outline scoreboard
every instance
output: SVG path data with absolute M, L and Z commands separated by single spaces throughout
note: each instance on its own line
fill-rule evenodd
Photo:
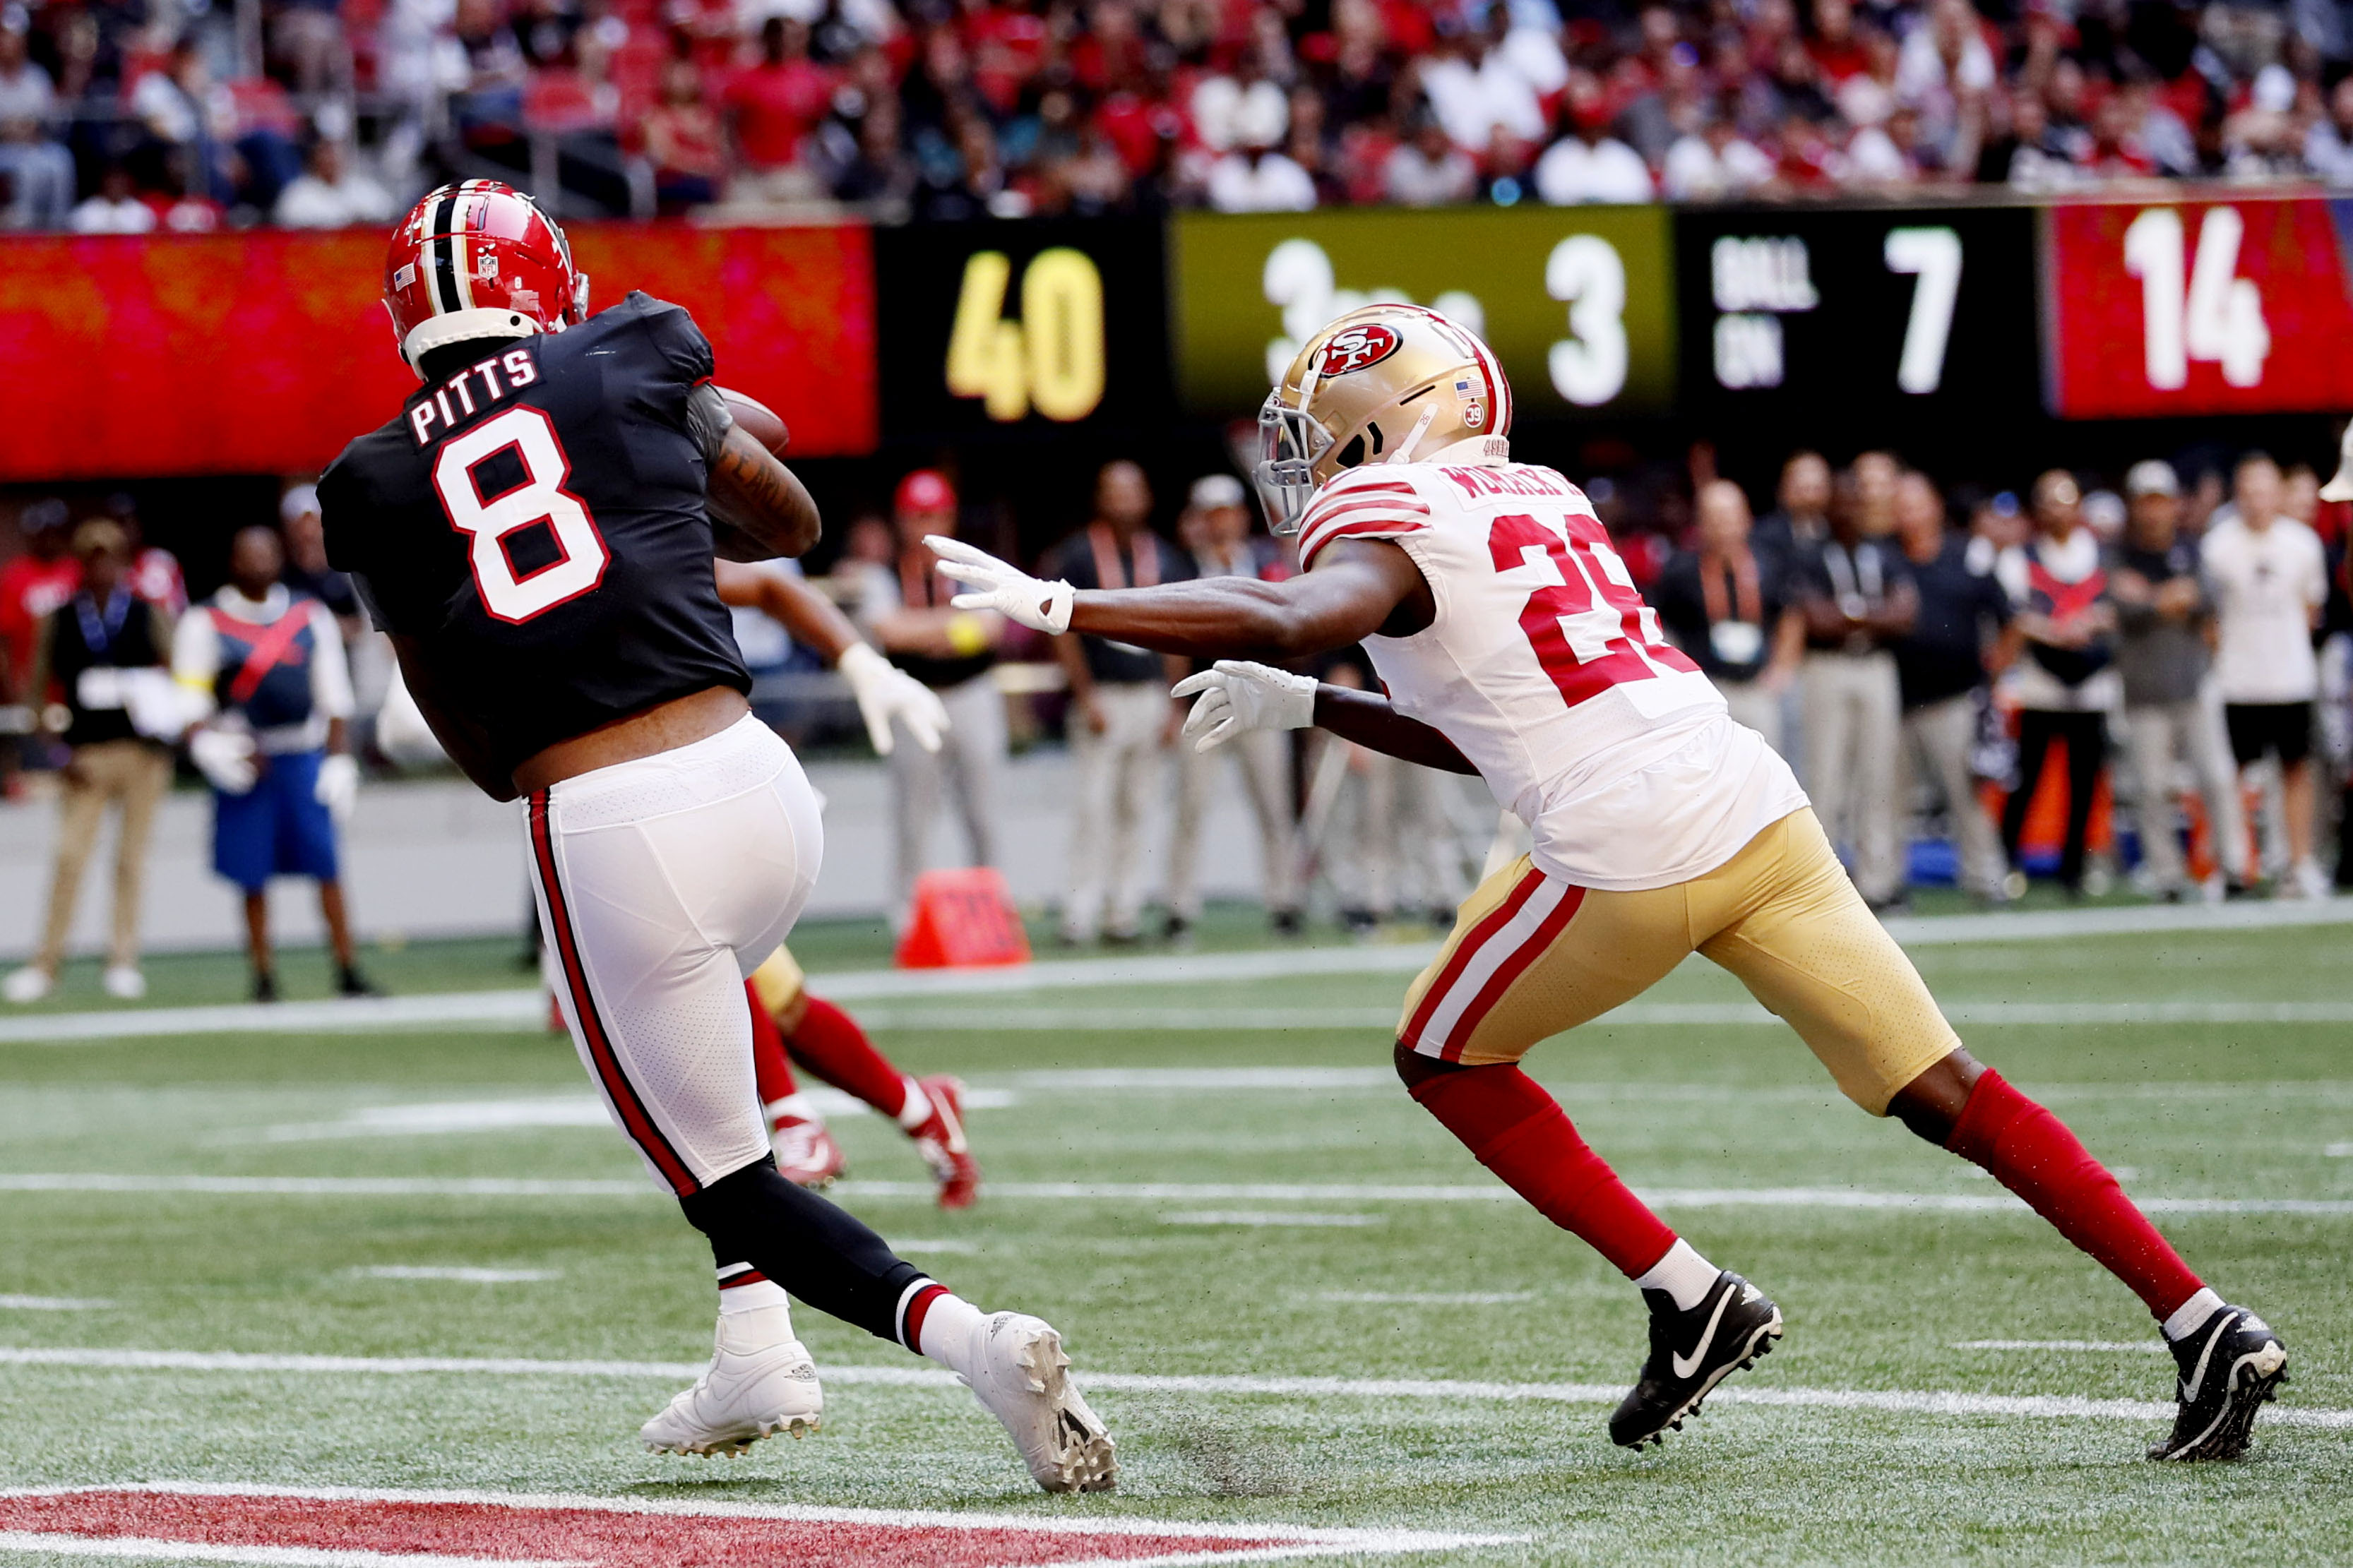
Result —
M 1969 413 L 2031 401 L 2037 393 L 2032 211 L 2021 209 L 1825 210 L 1786 206 L 1685 211 L 1676 221 L 1677 292 L 1682 331 L 1680 404 L 1699 416 L 1778 415 L 1788 418 Z
M 713 342 L 722 378 L 778 410 L 800 456 L 865 455 L 890 442 L 1124 438 L 1173 423 L 1249 417 L 1306 338 L 1343 312 L 1371 300 L 1415 301 L 1446 311 L 1487 340 L 1512 380 L 1523 417 L 1544 420 L 1683 418 L 1703 435 L 1758 428 L 1882 439 L 1915 418 L 1996 434 L 2028 421 L 2353 412 L 2353 201 L 2179 186 L 2155 199 L 1957 204 L 1330 209 L 1300 214 L 1139 216 L 880 226 L 854 221 L 781 227 L 583 222 L 569 232 L 601 307 L 636 288 L 688 306 Z M 353 434 L 393 411 L 413 384 L 394 354 L 379 305 L 382 235 L 360 230 L 143 237 L 0 235 L 0 483 L 317 469 Z
M 2048 329 L 2047 405 L 2052 415 L 2070 418 L 2233 413 L 2316 412 L 2353 407 L 2353 306 L 2345 248 L 2353 232 L 2353 202 L 2296 198 L 2066 204 L 2043 213 L 2042 272 Z
M 934 438 L 1143 423 L 1167 411 L 1166 313 L 1160 226 L 1149 218 L 1095 218 L 978 222 L 875 229 L 877 293 L 889 303 L 878 321 L 884 426 L 895 435 Z
M 1675 352 L 1669 214 L 1662 207 L 1489 208 L 1430 211 L 1360 209 L 1241 216 L 1187 212 L 1174 219 L 1169 237 L 1172 326 L 1179 401 L 1197 416 L 1236 416 L 1254 412 L 1307 337 L 1350 310 L 1373 301 L 1415 302 L 1439 310 L 1477 332 L 1494 350 L 1524 411 L 1552 416 L 1664 413 L 1673 405 Z

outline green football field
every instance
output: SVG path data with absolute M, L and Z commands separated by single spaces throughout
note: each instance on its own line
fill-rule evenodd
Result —
M 1614 1449 L 1601 1424 L 1643 1354 L 1641 1304 L 1608 1266 L 1504 1194 L 1394 1082 L 1388 1035 L 1411 953 L 1322 947 L 1293 962 L 1220 947 L 1022 989 L 944 991 L 880 975 L 871 931 L 811 931 L 799 950 L 909 1069 L 962 1074 L 988 1188 L 976 1211 L 943 1215 L 897 1130 L 846 1110 L 833 1122 L 852 1163 L 838 1197 L 965 1296 L 1053 1320 L 1120 1445 L 1117 1494 L 1050 1500 L 1034 1490 L 991 1420 L 926 1363 L 804 1308 L 795 1317 L 828 1381 L 825 1431 L 724 1462 L 647 1456 L 634 1434 L 709 1351 L 710 1255 L 596 1110 L 568 1042 L 493 1020 L 245 1032 L 165 1012 L 135 1038 L 0 1037 L 0 1489 L 140 1484 L 582 1496 L 709 1511 L 717 1503 L 1420 1532 L 1340 1546 L 1340 1563 L 2348 1563 L 2353 1544 L 2353 925 L 2082 935 L 1919 942 L 1913 953 L 1974 1050 L 2065 1116 L 2226 1298 L 2260 1308 L 2291 1347 L 2291 1380 L 2244 1463 L 2150 1465 L 2172 1370 L 2138 1302 L 1984 1176 L 1839 1100 L 1803 1047 L 1704 964 L 1689 965 L 1628 1013 L 1545 1045 L 1529 1060 L 1591 1142 L 1706 1255 L 1757 1279 L 1788 1313 L 1788 1340 L 1657 1452 Z M 406 993 L 517 986 L 506 947 L 488 943 L 377 955 L 376 969 Z M 972 1563 L 1029 1559 L 921 1531 L 890 1544 L 773 1562 Z M 233 963 L 159 963 L 151 1009 L 237 999 Z M 0 1563 L 79 1562 L 101 1545 L 41 1534 L 0 1495 Z M 258 1553 L 213 1540 L 185 1560 L 332 1564 L 365 1555 Z M 157 1525 L 104 1554 L 171 1562 L 188 1534 Z M 574 1561 L 558 1542 L 501 1560 Z

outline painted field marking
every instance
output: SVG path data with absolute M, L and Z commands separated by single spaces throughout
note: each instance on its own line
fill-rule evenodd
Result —
M 475 1134 L 535 1128 L 609 1128 L 611 1116 L 596 1096 L 584 1092 L 545 1096 L 505 1096 L 458 1101 L 407 1102 L 359 1107 L 337 1121 L 280 1124 L 261 1132 L 262 1141 L 278 1142 L 338 1141 L 357 1137 L 407 1137 Z M 872 1108 L 844 1091 L 814 1084 L 800 1090 L 812 1110 L 822 1119 L 871 1115 Z M 963 1103 L 965 1110 L 1003 1109 L 1018 1103 L 1020 1096 L 1011 1089 L 983 1088 L 966 1089 Z M 211 1142 L 243 1144 L 253 1135 L 238 1128 L 214 1136 Z
M 1324 1302 L 1363 1304 L 1445 1305 L 1492 1305 L 1530 1300 L 1536 1294 L 1533 1291 L 1472 1292 L 1363 1291 L 1329 1290 L 1317 1293 L 1311 1299 Z
M 890 1244 L 892 1250 L 898 1255 L 925 1254 L 969 1255 L 980 1253 L 983 1249 L 979 1243 L 971 1239 L 894 1239 Z
M 543 1268 L 504 1268 L 464 1266 L 406 1266 L 387 1265 L 354 1268 L 349 1271 L 353 1276 L 390 1280 L 440 1280 L 476 1283 L 513 1283 L 547 1281 L 560 1278 L 560 1271 Z
M 591 1179 L 155 1175 L 53 1173 L 0 1173 L 0 1192 L 339 1197 L 667 1197 L 646 1182 Z M 1472 1184 L 989 1182 L 984 1189 L 994 1198 L 1011 1201 L 1075 1202 L 1518 1203 L 1517 1195 L 1499 1184 Z M 2031 1211 L 2009 1193 L 1909 1194 L 1830 1187 L 1780 1187 L 1672 1189 L 1641 1187 L 1637 1192 L 1648 1203 L 1662 1208 L 1753 1207 L 2029 1215 Z M 2221 1198 L 2135 1195 L 2136 1203 L 2147 1213 L 2189 1215 L 2284 1215 L 2321 1217 L 2353 1215 L 2353 1199 Z M 936 1185 L 924 1182 L 851 1179 L 836 1183 L 828 1191 L 846 1198 L 936 1200 Z
M 830 1000 L 853 1001 L 1021 993 L 1065 989 L 1418 972 L 1437 953 L 1436 942 L 1050 961 L 1013 968 L 969 971 L 858 971 L 820 976 L 816 988 Z M 546 1020 L 546 995 L 536 988 L 325 1001 L 53 1014 L 0 1019 L 0 1046 L 222 1033 L 355 1033 L 417 1028 L 540 1029 Z M 2159 932 L 2253 930 L 2353 924 L 2353 898 L 2319 900 L 2120 908 L 1891 919 L 1883 923 L 1901 944 L 1914 947 Z
M 2325 1153 L 2327 1157 L 2337 1158 L 2353 1157 L 2353 1142 L 2333 1142 L 2326 1147 Z
M 1979 1350 L 2094 1353 L 2170 1354 L 2169 1347 L 2161 1340 L 2126 1342 L 2069 1340 L 2026 1340 L 1993 1339 L 1956 1342 L 1951 1348 L 1962 1350 Z
M 0 1294 L 0 1310 L 29 1311 L 70 1311 L 111 1309 L 117 1304 L 111 1300 L 19 1294 Z
M 786 1563 L 823 1568 L 986 1568 L 996 1563 L 1137 1568 L 1357 1554 L 1394 1554 L 1524 1542 L 1524 1536 L 1395 1530 L 1183 1522 L 1129 1517 L 1062 1517 L 444 1490 L 381 1490 L 164 1482 L 115 1487 L 34 1489 L 0 1493 L 0 1527 L 37 1543 L 14 1549 L 144 1557 L 176 1535 L 205 1546 L 164 1554 L 210 1561 L 289 1564 L 289 1568 L 413 1568 L 498 1563 L 514 1568 L 674 1568 L 678 1563 Z M 521 1555 L 521 1548 L 565 1553 L 554 1559 Z
M 1186 1226 L 1247 1226 L 1313 1228 L 1324 1227 L 1361 1227 L 1386 1224 L 1388 1216 L 1379 1215 L 1319 1212 L 1243 1210 L 1199 1211 L 1165 1214 L 1159 1216 L 1162 1225 Z
M 41 1556 L 87 1556 L 193 1563 L 258 1563 L 263 1568 L 596 1568 L 586 1559 L 545 1559 L 542 1556 L 450 1556 L 445 1552 L 366 1552 L 359 1548 L 273 1547 L 257 1542 L 233 1548 L 206 1540 L 157 1540 L 141 1535 L 77 1535 L 69 1531 L 0 1531 L 0 1552 L 40 1552 Z
M 65 1531 L 0 1531 L 0 1552 L 24 1553 L 123 1560 L 162 1560 L 261 1565 L 265 1568 L 596 1568 L 586 1560 L 507 1558 L 424 1552 L 386 1552 L 355 1548 L 330 1549 L 277 1546 L 261 1543 L 229 1545 L 203 1541 L 179 1541 L 122 1535 L 91 1536 Z
M 110 1370 L 383 1375 L 464 1375 L 690 1380 L 707 1371 L 707 1363 L 551 1361 L 513 1358 L 412 1357 L 396 1358 L 40 1347 L 0 1347 L 0 1364 L 45 1365 Z M 1143 1374 L 1087 1371 L 1077 1377 L 1086 1391 L 1197 1394 L 1201 1395 L 1434 1401 L 1470 1404 L 1541 1403 L 1615 1405 L 1625 1395 L 1623 1384 L 1227 1374 Z M 2092 1399 L 2065 1395 L 1990 1395 L 1955 1391 L 1839 1389 L 1746 1385 L 1715 1390 L 1711 1404 L 1868 1410 L 1896 1414 L 2161 1421 L 2176 1413 L 2171 1403 Z M 884 1366 L 829 1364 L 819 1368 L 820 1380 L 833 1384 L 962 1389 L 953 1373 L 913 1364 Z M 2304 1408 L 2287 1405 L 2265 1410 L 2264 1423 L 2353 1430 L 2353 1408 Z

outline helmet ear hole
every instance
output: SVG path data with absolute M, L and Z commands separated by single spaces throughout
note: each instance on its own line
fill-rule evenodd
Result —
M 1345 468 L 1359 466 L 1366 458 L 1366 445 L 1364 436 L 1358 435 L 1348 442 L 1336 456 L 1335 459 L 1338 466 Z
M 1376 423 L 1368 422 L 1366 428 L 1370 437 L 1373 455 L 1377 456 L 1384 450 L 1384 440 L 1379 426 Z

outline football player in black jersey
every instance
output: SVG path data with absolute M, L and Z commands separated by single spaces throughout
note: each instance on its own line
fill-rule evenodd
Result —
M 385 290 L 402 354 L 423 383 L 396 419 L 353 442 L 319 484 L 329 552 L 392 641 L 409 690 L 449 755 L 494 799 L 522 799 L 542 930 L 562 972 L 559 1003 L 578 1050 L 616 1121 L 712 1247 L 722 1302 L 712 1368 L 642 1429 L 652 1449 L 710 1455 L 819 1425 L 818 1374 L 791 1329 L 786 1293 L 951 1367 L 1008 1428 L 1038 1483 L 1052 1492 L 1111 1488 L 1113 1444 L 1071 1382 L 1059 1334 L 1034 1316 L 983 1313 L 898 1258 L 863 1224 L 777 1174 L 754 1083 L 744 978 L 787 932 L 815 881 L 822 844 L 817 800 L 790 750 L 748 712 L 748 679 L 715 587 L 713 560 L 798 555 L 818 538 L 817 510 L 794 476 L 733 420 L 713 386 L 712 349 L 685 310 L 637 293 L 593 318 L 563 232 L 524 195 L 492 181 L 437 189 L 416 206 L 392 239 Z

